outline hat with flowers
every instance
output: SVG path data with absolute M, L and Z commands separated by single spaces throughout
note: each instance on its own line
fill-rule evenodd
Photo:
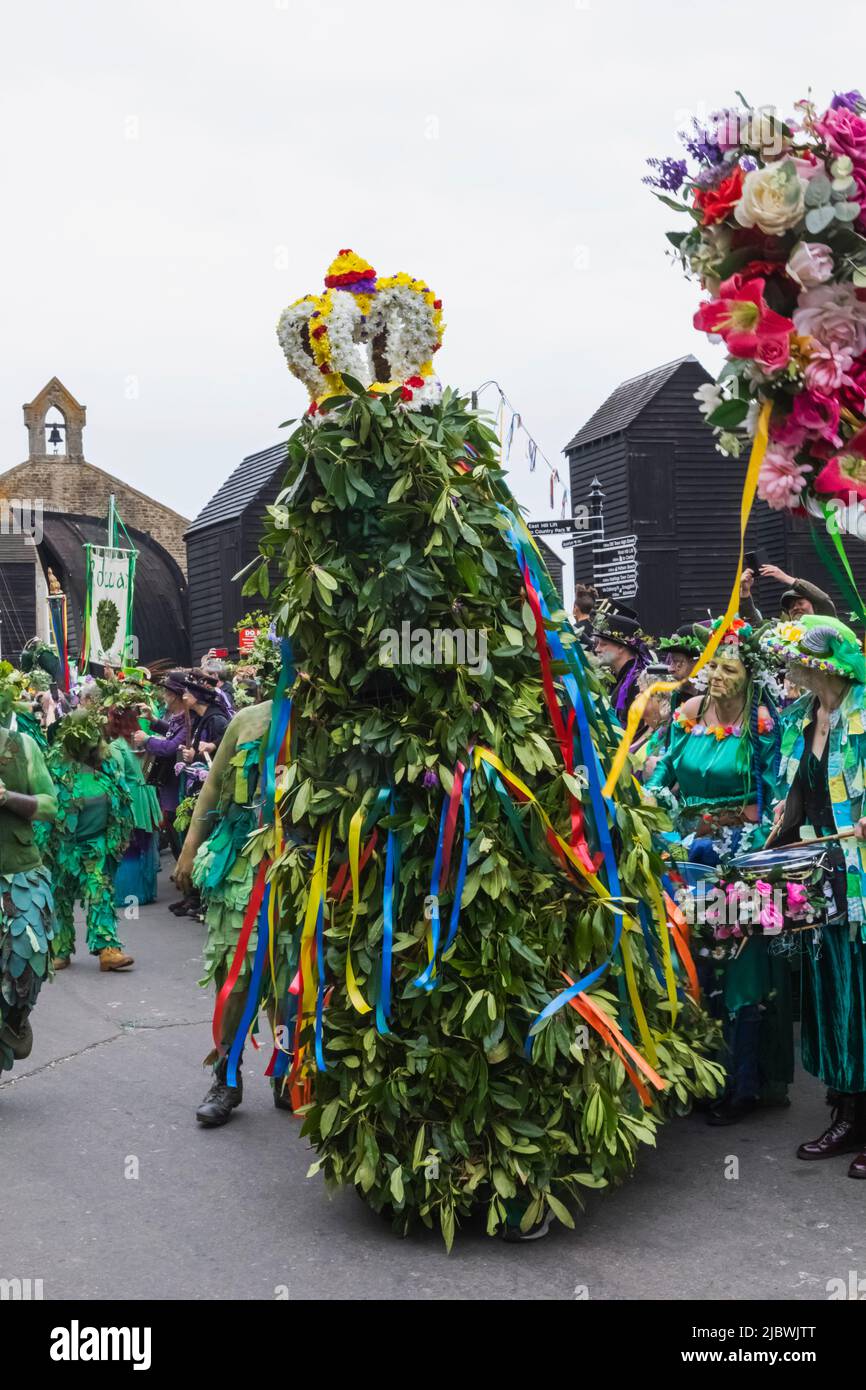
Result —
M 831 674 L 839 675 L 855 683 L 866 683 L 866 659 L 861 645 L 854 631 L 840 620 L 826 615 L 807 614 L 794 621 L 780 622 L 764 632 L 761 645 L 772 655 L 782 658 L 790 664 L 794 663 Z

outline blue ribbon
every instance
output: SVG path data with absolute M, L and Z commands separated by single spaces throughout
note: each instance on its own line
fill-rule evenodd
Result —
M 247 995 L 247 999 L 243 1015 L 235 1034 L 229 1053 L 227 1067 L 227 1084 L 233 1087 L 237 1085 L 237 1070 L 248 1032 L 258 1011 L 262 979 L 268 952 L 268 910 L 272 884 L 266 883 L 257 926 L 257 945 Z
M 399 839 L 393 828 L 389 828 L 386 847 L 385 877 L 383 895 L 383 935 L 380 985 L 376 1008 L 377 1031 L 383 1035 L 389 1035 L 388 1020 L 391 1009 L 391 990 L 395 899 L 395 886 L 399 881 L 399 866 L 400 848 Z M 392 795 L 388 814 L 394 815 L 394 800 Z
M 431 958 L 426 968 L 413 983 L 415 987 L 431 991 L 435 986 L 434 975 L 439 944 L 440 930 L 439 892 L 444 846 L 444 835 L 449 799 L 446 795 L 443 800 L 436 848 L 431 878 L 430 896 L 433 900 L 433 909 L 431 917 Z
M 264 760 L 263 817 L 265 823 L 273 819 L 275 788 L 276 758 L 285 738 L 292 712 L 292 699 L 286 693 L 294 683 L 296 676 L 290 640 L 281 637 L 280 641 L 281 661 L 281 670 L 273 701 L 272 714 Z
M 319 901 L 316 926 L 317 958 L 317 967 L 318 979 L 315 1020 L 315 1053 L 317 1070 L 324 1073 L 328 1070 L 324 1055 L 323 1040 L 323 1027 L 324 999 L 326 983 L 324 941 L 324 924 L 325 892 L 323 888 Z

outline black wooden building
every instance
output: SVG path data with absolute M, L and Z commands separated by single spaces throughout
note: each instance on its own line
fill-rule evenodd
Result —
M 237 645 L 236 624 L 261 601 L 241 595 L 242 582 L 233 578 L 256 556 L 267 506 L 273 503 L 284 482 L 286 467 L 286 446 L 284 442 L 246 457 L 186 530 L 190 635 L 193 660 L 197 660 L 212 647 L 234 649 Z M 564 564 L 560 556 L 540 538 L 536 538 L 551 577 L 562 598 Z
M 738 555 L 740 502 L 747 460 L 724 458 L 716 449 L 711 428 L 705 423 L 694 397 L 698 387 L 713 380 L 696 359 L 689 355 L 621 383 L 566 446 L 573 507 L 601 504 L 605 537 L 635 535 L 638 566 L 638 596 L 626 601 L 637 610 L 647 630 L 659 636 L 683 623 L 723 612 L 730 595 Z M 788 574 L 813 581 L 832 594 L 841 617 L 848 619 L 849 610 L 816 554 L 807 520 L 776 512 L 757 500 L 747 534 L 747 550 L 758 551 Z M 761 580 L 756 590 L 756 601 L 764 616 L 777 616 L 782 589 L 776 582 Z M 853 537 L 845 543 L 861 592 L 866 592 L 866 544 Z M 593 560 L 591 545 L 574 548 L 575 580 L 593 582 Z
M 242 583 L 233 577 L 257 555 L 266 507 L 273 503 L 282 485 L 286 469 L 286 443 L 282 442 L 245 458 L 194 520 L 185 534 L 190 605 L 190 631 L 193 659 L 197 660 L 212 647 L 232 649 L 237 646 L 236 624 L 257 602 L 241 594 Z

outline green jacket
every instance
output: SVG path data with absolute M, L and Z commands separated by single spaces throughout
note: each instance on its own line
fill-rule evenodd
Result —
M 38 745 L 29 735 L 0 727 L 0 782 L 9 791 L 37 797 L 36 820 L 52 820 L 56 812 L 55 788 Z M 33 823 L 0 806 L 0 875 L 10 875 L 40 867 L 42 858 L 34 838 Z
M 866 764 L 866 687 L 853 684 L 839 708 L 832 716 L 829 736 L 828 765 L 829 792 L 836 831 L 852 826 L 863 815 L 864 797 L 864 768 Z M 789 831 L 802 824 L 802 809 L 794 784 L 801 759 L 805 751 L 805 731 L 812 719 L 814 696 L 807 694 L 796 701 L 784 711 L 782 719 L 780 775 L 780 790 L 787 793 L 786 806 L 778 838 L 781 843 Z M 841 842 L 846 866 L 849 920 L 860 925 L 861 935 L 866 941 L 866 862 L 863 844 L 852 837 Z

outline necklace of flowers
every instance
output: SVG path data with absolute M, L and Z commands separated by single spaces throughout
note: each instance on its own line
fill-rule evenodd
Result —
M 690 718 L 678 710 L 674 717 L 674 721 L 688 734 L 696 736 L 710 735 L 719 741 L 731 736 L 740 738 L 745 730 L 740 722 L 726 725 L 713 725 Z M 767 716 L 759 715 L 758 722 L 758 732 L 763 734 L 768 733 L 773 729 L 773 721 Z

